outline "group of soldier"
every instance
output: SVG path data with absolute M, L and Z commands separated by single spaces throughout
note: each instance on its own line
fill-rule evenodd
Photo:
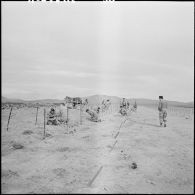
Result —
M 132 111 L 136 112 L 137 108 L 137 105 L 136 100 L 133 106 L 131 108 L 130 105 L 129 101 L 127 101 L 124 97 L 122 101 L 120 104 L 120 108 L 119 113 L 124 116 L 126 116 L 128 113 L 128 111 Z
M 100 109 L 103 113 L 106 109 L 108 109 L 111 104 L 111 102 L 108 98 L 107 100 L 103 100 L 101 106 L 96 107 L 93 109 L 86 108 L 86 113 L 90 115 L 90 120 L 94 122 L 101 122 L 100 115 Z M 167 102 L 163 100 L 163 96 L 159 96 L 159 105 L 158 103 L 159 118 L 160 126 L 162 126 L 166 127 L 166 125 L 167 119 L 166 121 L 167 115 Z M 136 100 L 132 107 L 130 107 L 130 103 L 124 98 L 123 98 L 120 104 L 120 108 L 119 112 L 122 116 L 126 116 L 128 113 L 128 111 L 132 111 L 136 112 L 137 108 L 137 105 Z M 58 125 L 62 122 L 67 122 L 58 117 L 59 116 L 56 112 L 56 110 L 52 107 L 50 110 L 50 111 L 47 118 L 47 124 L 50 125 Z M 86 103 L 83 105 L 87 105 L 88 101 L 87 99 L 83 102 Z M 65 105 L 64 103 L 60 106 L 65 107 Z M 62 112 L 61 113 L 62 115 Z

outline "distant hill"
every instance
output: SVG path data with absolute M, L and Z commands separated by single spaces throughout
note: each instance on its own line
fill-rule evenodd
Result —
M 130 102 L 134 103 L 136 100 L 136 102 L 138 105 L 151 106 L 157 106 L 159 101 L 159 100 L 143 99 L 130 99 L 129 98 Z M 171 101 L 167 101 L 168 106 L 183 107 L 190 107 L 188 108 L 194 107 L 194 102 L 184 103 L 185 102 Z
M 2 97 L 1 102 L 4 103 L 25 103 L 26 101 L 25 100 L 17 99 L 5 98 L 7 97 L 2 96 L 1 99 Z
M 49 99 L 33 100 L 30 101 L 18 99 L 5 98 L 7 97 L 2 96 L 1 101 L 3 103 L 22 103 L 29 104 L 27 103 L 34 104 L 38 104 L 36 103 L 43 104 L 47 104 L 60 103 L 64 103 L 64 100 L 53 99 Z M 110 99 L 111 102 L 119 104 L 122 99 L 122 98 L 116 96 L 100 95 L 91 95 L 93 96 L 82 97 L 83 99 L 87 98 L 90 105 L 91 104 L 102 104 L 100 103 L 104 100 Z M 131 105 L 136 101 L 137 105 L 150 106 L 157 106 L 158 104 L 158 100 L 154 100 L 141 98 L 134 98 L 136 99 L 131 98 L 127 100 L 129 100 Z M 193 108 L 194 106 L 194 102 L 189 102 L 187 103 L 175 101 L 166 101 L 168 102 L 168 106 L 187 107 Z
M 29 101 L 27 102 L 34 103 L 40 103 L 41 105 L 41 103 L 45 104 L 56 103 L 64 103 L 64 100 L 52 99 L 40 99 L 42 100 L 37 100 Z
M 89 104 L 100 104 L 103 100 L 104 99 L 110 99 L 112 103 L 121 103 L 119 102 L 123 99 L 115 96 L 99 95 L 94 95 L 92 96 L 85 97 L 88 99 Z M 127 99 L 130 103 L 131 105 L 134 104 L 135 100 L 138 105 L 149 106 L 157 106 L 159 100 L 155 100 L 140 98 L 129 98 L 131 99 Z M 189 102 L 187 103 L 175 101 L 167 101 L 168 105 L 169 106 L 186 107 L 194 107 L 194 102 Z

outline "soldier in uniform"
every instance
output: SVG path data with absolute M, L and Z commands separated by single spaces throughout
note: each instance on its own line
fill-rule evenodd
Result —
M 98 107 L 96 111 L 98 115 L 100 112 L 100 107 Z
M 121 105 L 124 109 L 125 108 L 127 107 L 127 103 L 125 98 L 124 97 L 121 103 Z
M 87 109 L 86 108 L 86 112 L 91 116 L 91 120 L 95 122 L 99 122 L 102 120 L 99 119 L 98 114 L 94 111 Z
M 127 112 L 125 108 L 123 107 L 121 107 L 119 112 L 120 112 L 122 116 L 128 115 L 127 114 Z
M 158 106 L 159 116 L 160 126 L 162 126 L 164 122 L 164 127 L 166 127 L 166 125 L 167 119 L 166 121 L 167 115 L 167 102 L 163 100 L 163 96 L 159 96 L 159 102 Z
M 133 106 L 134 113 L 135 111 L 136 113 L 137 108 L 137 105 L 136 100 Z
M 54 108 L 51 108 L 51 109 L 48 115 L 47 125 L 51 125 L 49 124 L 54 125 L 58 125 L 59 124 L 57 118 L 56 113 Z
M 122 102 L 120 104 L 120 109 L 119 113 L 122 113 L 120 114 L 124 116 L 127 115 L 127 103 L 125 98 L 123 98 Z

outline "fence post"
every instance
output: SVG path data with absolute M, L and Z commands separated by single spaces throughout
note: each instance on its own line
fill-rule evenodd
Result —
M 7 126 L 7 130 L 8 132 L 8 128 L 10 120 L 12 109 L 14 107 L 11 107 L 8 120 Z
M 82 109 L 80 105 L 80 124 L 82 124 Z
M 38 112 L 39 107 L 37 107 L 36 117 L 35 126 L 37 124 L 37 120 Z
M 44 107 L 44 138 L 45 136 L 45 121 L 46 109 Z
M 68 111 L 68 106 L 67 109 L 67 131 L 68 129 L 68 120 L 69 120 L 68 116 L 69 112 Z

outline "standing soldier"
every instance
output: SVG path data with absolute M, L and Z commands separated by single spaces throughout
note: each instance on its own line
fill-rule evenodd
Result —
M 138 110 L 137 109 L 137 104 L 135 100 L 134 106 L 132 107 L 134 107 L 134 111 Z
M 166 121 L 167 113 L 167 102 L 163 100 L 163 96 L 159 96 L 159 102 L 158 106 L 159 116 L 160 126 L 162 126 L 164 122 L 164 127 L 166 127 L 166 125 L 167 119 Z
M 124 108 L 126 108 L 127 104 L 126 99 L 124 97 L 121 103 L 121 106 Z
M 126 116 L 126 102 L 124 97 L 122 101 L 120 104 L 120 108 L 119 113 L 122 113 L 120 114 L 124 116 L 125 114 Z
M 130 104 L 128 100 L 127 102 L 127 109 L 131 108 L 130 107 Z

